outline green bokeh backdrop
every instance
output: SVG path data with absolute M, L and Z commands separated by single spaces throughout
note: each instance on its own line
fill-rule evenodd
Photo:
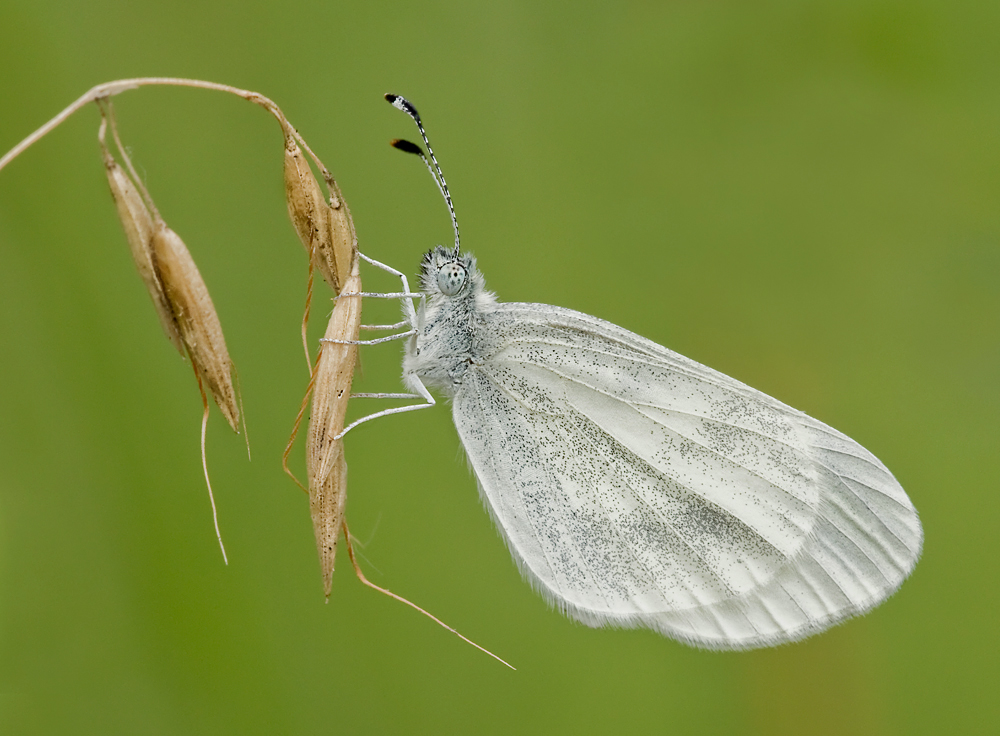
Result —
M 926 734 L 995 732 L 998 706 L 998 416 L 1000 400 L 1000 4 L 952 1 L 575 3 L 173 2 L 6 0 L 0 6 L 0 149 L 5 150 L 97 82 L 138 75 L 191 76 L 255 89 L 275 99 L 335 173 L 352 208 L 364 252 L 413 274 L 423 250 L 452 236 L 442 203 L 420 163 L 388 148 L 389 138 L 415 135 L 409 121 L 380 99 L 387 90 L 410 96 L 423 114 L 454 193 L 465 243 L 502 299 L 562 304 L 611 320 L 801 408 L 864 443 L 894 471 L 920 510 L 926 531 L 925 557 L 897 595 L 870 615 L 803 643 L 749 654 L 699 652 L 644 631 L 587 630 L 550 610 L 521 579 L 480 504 L 446 407 L 377 421 L 349 436 L 349 517 L 372 579 L 416 601 L 520 668 L 512 673 L 407 608 L 360 586 L 342 555 L 330 604 L 324 606 L 306 500 L 281 472 L 279 459 L 307 379 L 297 331 L 305 287 L 305 258 L 283 211 L 280 131 L 264 112 L 240 100 L 202 91 L 157 89 L 129 92 L 116 102 L 122 131 L 166 219 L 187 241 L 212 292 L 240 375 L 254 459 L 215 413 L 208 434 L 209 457 L 230 564 L 224 567 L 214 538 L 198 453 L 200 406 L 193 378 L 161 333 L 115 217 L 98 156 L 95 109 L 82 111 L 0 175 L 0 732 L 89 734 L 552 733 Z M 399 347 L 391 344 L 363 352 L 364 388 L 397 391 Z M 392 280 L 368 270 L 366 287 L 394 288 Z M 368 319 L 391 318 L 393 308 L 374 304 Z

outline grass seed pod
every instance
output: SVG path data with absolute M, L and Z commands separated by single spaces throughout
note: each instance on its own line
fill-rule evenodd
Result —
M 154 264 L 181 337 L 193 364 L 233 430 L 239 432 L 239 408 L 232 379 L 233 366 L 228 353 L 219 319 L 205 284 L 188 250 L 180 237 L 161 220 L 156 220 L 151 240 L 151 248 Z
M 103 138 L 103 122 L 100 139 L 105 168 L 110 188 L 137 270 L 149 293 L 164 331 L 170 340 L 183 356 L 184 348 L 173 314 L 153 262 L 151 243 L 154 226 L 152 217 L 135 186 L 105 146 Z
M 332 450 L 334 454 L 330 471 L 321 482 L 310 481 L 309 491 L 311 515 L 320 563 L 324 594 L 327 600 L 331 594 L 337 544 L 343 521 L 346 502 L 347 467 L 342 440 L 337 440 L 333 445 Z
M 340 293 L 342 283 L 346 280 L 346 273 L 341 275 L 340 271 L 346 271 L 350 264 L 344 269 L 337 269 L 330 216 L 331 208 L 327 205 L 318 182 L 313 174 L 306 158 L 296 141 L 286 134 L 285 142 L 284 173 L 286 200 L 289 216 L 299 238 L 312 258 L 315 267 L 335 292 Z
M 358 345 L 324 342 L 315 369 L 312 398 L 312 408 L 306 442 L 306 458 L 310 507 L 321 567 L 325 594 L 329 598 L 334 570 L 336 546 L 342 522 L 346 495 L 346 466 L 342 439 L 333 439 L 343 430 L 345 415 L 358 353 Z M 356 340 L 359 332 L 361 311 L 361 297 L 342 296 L 337 300 L 324 337 L 332 340 Z M 345 281 L 341 294 L 358 293 L 361 289 L 358 261 L 355 257 L 350 277 Z
M 344 283 L 348 280 L 355 259 L 354 255 L 357 249 L 357 244 L 353 221 L 348 206 L 334 184 L 330 205 L 327 205 L 333 261 L 335 265 L 335 270 L 339 283 Z

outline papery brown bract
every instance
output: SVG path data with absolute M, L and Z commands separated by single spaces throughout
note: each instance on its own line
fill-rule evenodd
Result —
M 310 255 L 314 266 L 334 291 L 338 294 L 346 276 L 350 260 L 343 269 L 339 268 L 336 259 L 330 217 L 331 210 L 301 148 L 293 138 L 285 136 L 284 175 L 286 200 L 289 216 L 299 238 Z
M 333 257 L 339 284 L 345 284 L 352 275 L 356 263 L 357 241 L 353 221 L 347 204 L 341 195 L 337 186 L 331 179 L 332 190 L 330 202 L 328 206 L 328 218 Z
M 164 331 L 179 352 L 184 355 L 184 346 L 170 306 L 153 262 L 151 243 L 154 226 L 153 219 L 138 190 L 104 144 L 102 126 L 101 141 L 102 154 L 110 188 L 123 229 L 139 274 L 149 293 Z
M 312 398 L 312 408 L 306 442 L 306 458 L 310 507 L 321 567 L 325 595 L 329 598 L 335 564 L 336 546 L 342 523 L 346 496 L 346 464 L 342 439 L 334 439 L 342 432 L 358 351 L 358 345 L 323 341 L 315 369 Z M 345 282 L 330 319 L 324 338 L 328 340 L 348 341 L 357 340 L 360 325 L 361 296 L 347 296 L 362 291 L 356 255 L 350 276 Z
M 161 220 L 155 220 L 151 242 L 153 263 L 183 343 L 196 370 L 234 431 L 239 431 L 239 417 L 240 413 L 232 378 L 233 365 L 226 346 L 219 319 L 206 286 L 187 248 L 179 236 Z

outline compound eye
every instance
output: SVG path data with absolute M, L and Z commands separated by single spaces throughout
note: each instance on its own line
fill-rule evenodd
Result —
M 457 262 L 454 262 L 443 265 L 438 271 L 437 277 L 439 288 L 444 295 L 450 296 L 454 296 L 461 292 L 465 285 L 468 275 L 464 266 Z

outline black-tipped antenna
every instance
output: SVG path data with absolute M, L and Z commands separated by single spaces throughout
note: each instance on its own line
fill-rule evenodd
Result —
M 424 157 L 424 153 L 420 146 L 405 139 L 394 139 L 390 141 L 390 145 L 399 150 Z M 436 174 L 432 171 L 435 177 L 436 179 Z
M 419 146 L 408 141 L 399 139 L 392 140 L 391 145 L 400 150 L 420 156 L 429 170 L 446 202 L 455 234 L 455 247 L 458 251 L 460 244 L 459 229 L 452 199 L 440 166 L 435 156 L 417 110 L 409 101 L 402 97 L 391 93 L 385 95 L 385 99 L 396 108 L 408 114 L 416 124 L 423 140 L 430 158 L 430 162 Z
M 446 203 L 450 201 L 445 188 L 442 188 L 442 184 L 438 177 L 437 173 L 421 147 L 413 142 L 403 139 L 394 139 L 389 142 L 391 146 L 401 151 L 419 156 L 427 168 L 436 184 L 440 192 L 445 199 Z M 454 222 L 454 215 L 452 212 L 453 224 L 457 227 Z

